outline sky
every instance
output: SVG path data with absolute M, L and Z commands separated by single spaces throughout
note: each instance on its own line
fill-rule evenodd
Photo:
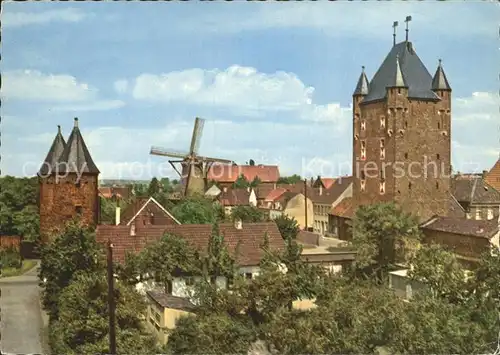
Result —
M 2 11 L 1 168 L 2 175 L 33 176 L 41 165 L 60 124 L 65 137 L 69 136 L 76 116 L 88 148 L 104 179 L 143 179 L 176 175 L 165 158 L 149 155 L 151 145 L 178 151 L 188 151 L 195 116 L 206 119 L 199 151 L 200 155 L 230 159 L 242 165 L 251 158 L 258 164 L 279 164 L 281 175 L 299 174 L 303 176 L 337 176 L 351 173 L 352 149 L 352 94 L 363 65 L 370 80 L 392 47 L 392 23 L 398 20 L 397 42 L 404 40 L 404 18 L 410 14 L 409 36 L 417 53 L 432 75 L 440 58 L 453 91 L 452 116 L 452 163 L 454 170 L 465 172 L 489 170 L 498 158 L 500 145 L 498 21 L 500 6 L 493 2 L 212 2 L 4 2 Z

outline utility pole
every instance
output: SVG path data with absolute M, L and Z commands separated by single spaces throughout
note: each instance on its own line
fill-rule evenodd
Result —
M 307 231 L 308 231 L 308 209 L 307 192 L 307 179 L 304 179 L 304 188 L 305 206 L 305 226 L 304 230 Z
M 107 251 L 107 265 L 108 287 L 108 300 L 109 322 L 109 354 L 113 355 L 117 355 L 116 348 L 116 335 L 115 312 L 114 285 L 113 264 L 113 257 L 112 259 L 113 251 L 113 245 L 110 240 L 108 240 Z

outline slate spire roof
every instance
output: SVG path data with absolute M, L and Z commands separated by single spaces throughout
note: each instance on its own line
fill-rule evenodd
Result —
M 64 173 L 82 173 L 98 174 L 100 173 L 97 167 L 93 161 L 79 129 L 78 124 L 78 118 L 74 118 L 74 127 L 68 139 L 66 146 L 59 159 L 60 164 L 59 172 Z
M 432 89 L 435 90 L 451 90 L 449 83 L 442 67 L 441 60 L 440 58 L 439 60 L 439 64 L 432 81 Z
M 408 87 L 404 78 L 404 76 L 401 70 L 399 59 L 399 55 L 397 53 L 395 63 L 395 71 L 394 82 L 390 84 L 390 87 L 396 87 L 394 88 L 401 87 Z
M 38 173 L 39 176 L 45 176 L 50 175 L 55 168 L 59 158 L 66 146 L 66 143 L 62 135 L 60 126 L 58 126 L 58 131 L 55 137 L 47 155 Z
M 431 100 L 440 100 L 438 96 L 432 91 L 432 77 L 416 53 L 411 42 L 404 41 L 393 46 L 391 50 L 382 63 L 369 84 L 369 89 L 368 94 L 363 98 L 363 103 L 380 100 L 386 98 L 386 88 L 393 86 L 397 82 L 398 72 L 395 68 L 395 63 L 399 62 L 399 70 L 405 83 L 408 88 L 408 97 L 411 98 Z
M 365 72 L 364 68 L 366 67 L 362 66 L 362 72 L 359 78 L 355 89 L 353 93 L 353 96 L 358 95 L 366 95 L 368 94 L 369 82 Z

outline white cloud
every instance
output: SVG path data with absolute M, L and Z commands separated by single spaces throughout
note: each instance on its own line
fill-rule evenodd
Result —
M 192 17 L 181 25 L 184 31 L 192 31 L 196 33 L 216 34 L 237 33 L 247 31 L 261 31 L 285 28 L 308 29 L 314 29 L 322 31 L 326 36 L 344 36 L 348 34 L 357 37 L 372 38 L 389 37 L 393 21 L 399 21 L 398 38 L 402 38 L 404 34 L 404 20 L 407 15 L 412 15 L 413 21 L 410 25 L 410 31 L 417 31 L 423 33 L 435 30 L 430 25 L 435 24 L 447 30 L 439 35 L 465 36 L 478 35 L 494 37 L 497 33 L 497 8 L 492 8 L 498 4 L 490 3 L 490 10 L 486 4 L 477 5 L 464 3 L 429 2 L 425 3 L 405 2 L 327 2 L 303 3 L 295 2 L 283 7 L 280 3 L 250 4 L 239 4 L 224 12 L 214 12 L 206 11 L 204 15 Z M 475 25 L 471 26 L 463 26 L 464 20 Z M 455 16 L 447 16 L 452 9 Z M 370 21 L 353 20 L 365 18 Z
M 84 82 L 80 82 L 73 76 L 62 74 L 46 74 L 36 70 L 15 70 L 4 72 L 2 76 L 2 96 L 5 100 L 34 101 L 53 105 L 49 110 L 66 112 L 71 111 L 81 112 L 82 111 L 100 111 L 116 109 L 125 106 L 125 102 L 118 100 L 104 100 L 99 97 L 99 90 Z
M 97 96 L 97 90 L 85 83 L 79 83 L 74 76 L 66 75 L 61 75 L 45 74 L 35 70 L 16 70 L 12 71 L 7 71 L 2 74 L 2 96 L 11 99 L 16 99 L 40 101 L 66 102 L 71 101 L 83 102 L 93 99 Z
M 119 80 L 115 81 L 114 86 L 115 91 L 120 94 L 122 94 L 126 92 L 128 88 L 128 81 L 124 79 Z
M 341 123 L 351 115 L 351 107 L 341 107 L 339 103 L 320 105 L 313 103 L 314 87 L 306 86 L 294 73 L 278 72 L 269 74 L 259 72 L 254 68 L 234 65 L 224 70 L 215 69 L 205 70 L 198 68 L 158 75 L 148 74 L 143 74 L 136 78 L 131 93 L 135 99 L 154 102 L 194 104 L 214 107 L 227 108 L 242 115 L 251 116 L 280 112 L 290 114 L 296 117 L 313 121 L 335 121 Z M 115 86 L 124 87 L 116 82 Z
M 472 121 L 485 120 L 499 122 L 500 118 L 499 108 L 500 106 L 500 97 L 498 94 L 485 92 L 474 92 L 470 97 L 462 98 L 458 98 L 454 101 L 453 110 L 457 114 L 453 116 L 453 119 L 459 121 Z
M 40 25 L 55 22 L 59 22 L 74 23 L 79 22 L 90 16 L 91 14 L 82 12 L 81 10 L 72 8 L 68 8 L 64 9 L 38 12 L 9 12 L 4 10 L 2 16 L 2 25 L 5 27 L 19 27 L 29 25 Z

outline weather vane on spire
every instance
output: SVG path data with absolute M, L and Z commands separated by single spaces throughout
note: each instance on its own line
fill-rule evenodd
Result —
M 393 45 L 397 44 L 396 43 L 396 28 L 398 25 L 398 21 L 394 21 L 396 22 L 393 22 Z
M 406 26 L 406 42 L 408 42 L 408 31 L 409 33 L 408 25 L 411 20 L 412 20 L 412 17 L 411 16 L 407 16 L 405 20 Z

